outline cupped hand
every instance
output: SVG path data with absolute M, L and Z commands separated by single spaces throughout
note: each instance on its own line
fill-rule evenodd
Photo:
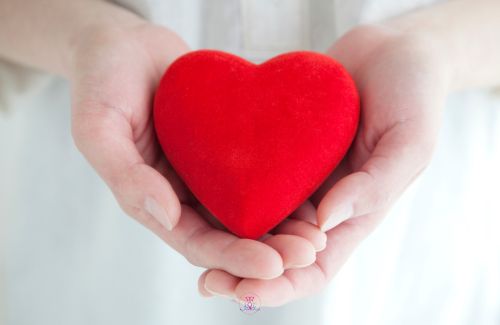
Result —
M 262 304 L 266 306 L 276 306 L 313 293 L 324 287 L 347 259 L 355 248 L 378 224 L 394 202 L 429 163 L 438 134 L 442 110 L 448 87 L 449 68 L 439 53 L 439 45 L 424 37 L 397 32 L 387 27 L 374 25 L 355 28 L 335 43 L 328 53 L 343 64 L 352 75 L 360 92 L 361 104 L 361 119 L 357 135 L 348 154 L 341 164 L 314 195 L 293 214 L 295 218 L 320 225 L 328 236 L 326 249 L 318 254 L 315 263 L 305 268 L 286 270 L 282 276 L 270 280 L 252 279 L 234 276 L 222 270 L 210 270 L 201 275 L 199 282 L 200 292 L 209 291 L 236 298 L 249 293 L 258 295 Z
M 316 251 L 325 247 L 326 236 L 316 226 L 297 220 L 291 220 L 280 234 L 269 235 L 259 241 L 239 238 L 220 228 L 204 210 L 178 177 L 165 158 L 155 137 L 152 118 L 152 105 L 155 88 L 167 66 L 176 58 L 190 49 L 173 31 L 138 20 L 126 27 L 106 26 L 90 26 L 74 43 L 74 53 L 70 78 L 72 90 L 72 133 L 77 147 L 109 186 L 122 209 L 152 231 L 197 266 L 220 269 L 238 277 L 268 279 L 278 277 L 285 269 L 312 264 L 316 257 Z

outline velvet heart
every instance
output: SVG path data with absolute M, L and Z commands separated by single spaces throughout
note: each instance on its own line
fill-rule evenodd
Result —
M 331 57 L 318 53 L 301 51 L 283 54 L 257 65 L 234 55 L 219 51 L 201 50 L 183 55 L 170 65 L 157 88 L 154 105 L 154 124 L 159 142 L 169 162 L 195 196 L 228 230 L 241 237 L 257 239 L 277 225 L 310 196 L 321 184 L 344 157 L 355 135 L 359 118 L 359 99 L 355 84 L 345 69 Z

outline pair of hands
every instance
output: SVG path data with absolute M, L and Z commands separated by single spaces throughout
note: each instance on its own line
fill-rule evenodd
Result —
M 72 97 L 72 131 L 76 145 L 111 189 L 122 209 L 156 234 L 193 264 L 208 269 L 199 278 L 199 292 L 205 296 L 218 295 L 235 298 L 248 293 L 257 294 L 264 306 L 276 306 L 313 293 L 324 287 L 347 259 L 354 249 L 376 226 L 396 199 L 429 162 L 439 129 L 442 107 L 447 90 L 448 73 L 433 43 L 414 35 L 408 36 L 382 26 L 365 26 L 355 28 L 334 44 L 328 53 L 346 67 L 356 81 L 361 97 L 361 120 L 359 129 L 351 150 L 341 164 L 314 195 L 268 235 L 259 240 L 241 239 L 223 230 L 191 194 L 168 164 L 155 138 L 152 120 L 152 104 L 155 88 L 165 69 L 175 58 L 190 50 L 179 37 L 167 29 L 146 23 L 139 23 L 126 29 L 110 27 L 94 27 L 76 44 L 71 73 Z

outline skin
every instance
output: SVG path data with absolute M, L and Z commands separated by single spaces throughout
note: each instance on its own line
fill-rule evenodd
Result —
M 328 54 L 343 64 L 352 75 L 359 89 L 362 101 L 362 115 L 360 127 L 352 148 L 341 165 L 316 193 L 270 234 L 257 241 L 238 238 L 224 231 L 190 194 L 162 156 L 151 125 L 151 102 L 154 89 L 163 71 L 175 58 L 189 50 L 185 43 L 170 30 L 149 23 L 119 7 L 102 1 L 26 0 L 0 0 L 0 55 L 13 61 L 60 74 L 70 80 L 72 91 L 72 132 L 76 145 L 108 185 L 122 208 L 196 265 L 207 268 L 198 281 L 200 293 L 205 296 L 217 295 L 232 298 L 251 292 L 257 294 L 263 306 L 277 306 L 314 293 L 324 288 L 361 241 L 375 229 L 395 201 L 430 162 L 440 127 L 443 105 L 448 93 L 456 89 L 500 84 L 500 45 L 497 39 L 500 23 L 497 17 L 500 7 L 499 1 L 457 0 L 423 9 L 379 24 L 356 27 L 341 38 L 328 50 Z

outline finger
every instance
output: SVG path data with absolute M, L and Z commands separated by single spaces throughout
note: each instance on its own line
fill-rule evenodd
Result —
M 309 241 L 313 246 L 316 252 L 323 250 L 326 246 L 326 241 L 327 237 L 325 233 L 321 231 L 319 227 L 308 222 L 301 220 L 291 218 L 287 218 L 280 223 L 273 231 L 274 234 L 282 234 L 293 235 L 301 237 Z M 316 214 L 314 214 L 314 218 L 316 218 Z
M 133 140 L 133 134 L 130 123 L 119 109 L 102 107 L 102 109 L 95 108 L 86 110 L 80 109 L 74 110 L 72 118 L 72 131 L 75 144 L 111 189 L 122 209 L 130 215 L 136 216 L 138 211 L 146 212 L 154 217 L 165 229 L 170 230 L 177 224 L 181 210 L 179 201 L 174 191 L 167 180 L 156 170 L 145 163 L 143 158 L 138 151 Z
M 268 280 L 250 279 L 241 279 L 232 275 L 219 270 L 209 270 L 206 277 L 202 281 L 205 287 L 209 287 L 214 294 L 223 293 L 224 296 L 233 297 L 240 297 L 250 293 L 257 295 L 263 306 L 279 306 L 289 302 L 315 293 L 322 289 L 341 268 L 356 247 L 375 227 L 378 216 L 371 216 L 363 219 L 358 218 L 349 220 L 328 232 L 328 244 L 326 249 L 318 254 L 316 262 L 310 266 L 303 268 L 286 270 L 283 275 L 277 278 Z M 210 276 L 213 272 L 218 272 L 214 277 Z
M 157 159 L 155 164 L 151 166 L 156 170 L 164 177 L 165 177 L 177 196 L 178 200 L 182 203 L 193 206 L 198 202 L 197 200 L 187 187 L 182 179 L 178 175 L 168 161 L 164 155 L 162 154 L 160 159 Z M 158 152 L 160 152 L 161 148 L 158 148 Z
M 284 269 L 305 267 L 315 262 L 316 256 L 316 252 L 314 246 L 306 239 L 300 236 L 281 234 L 273 235 L 263 240 L 263 242 L 276 250 L 281 256 L 283 263 L 283 267 Z
M 205 283 L 205 279 L 207 275 L 209 272 L 209 270 L 205 270 L 200 276 L 198 280 L 198 289 L 201 296 L 206 297 L 211 297 L 215 295 L 206 289 L 204 285 Z
M 317 213 L 317 209 L 321 201 L 328 192 L 339 180 L 352 173 L 352 168 L 351 168 L 347 158 L 349 156 L 349 152 L 345 158 L 344 158 L 327 178 L 320 186 L 311 196 L 309 200 L 314 208 L 315 218 L 314 224 L 318 225 Z
M 297 269 L 292 269 L 285 271 L 284 275 L 277 278 L 269 280 L 247 279 L 242 279 L 235 288 L 234 296 L 239 297 L 252 293 L 259 297 L 262 306 L 266 306 L 273 307 L 280 306 L 289 302 L 314 293 L 325 285 L 324 278 L 316 263 L 305 268 Z
M 326 194 L 318 206 L 318 221 L 323 231 L 328 231 L 347 219 L 386 209 L 404 190 L 428 164 L 434 145 L 424 139 L 428 136 L 424 135 L 419 139 L 415 139 L 414 134 L 422 134 L 422 128 L 415 124 L 407 123 L 393 128 L 384 134 L 377 144 L 369 159 L 361 166 L 360 170 L 341 179 Z
M 221 296 L 226 298 L 233 299 L 235 298 L 234 293 L 236 287 L 240 280 L 240 278 L 234 276 L 224 271 L 215 269 L 206 271 L 200 276 L 199 283 L 199 288 L 200 292 L 207 292 L 213 295 Z
M 181 216 L 177 225 L 172 231 L 165 230 L 157 220 L 145 214 L 138 220 L 186 258 L 191 264 L 211 269 L 220 269 L 239 277 L 268 279 L 277 277 L 283 273 L 283 261 L 279 252 L 272 247 L 259 241 L 239 238 L 225 231 L 214 228 L 194 210 L 186 205 L 182 205 Z
M 327 232 L 327 248 L 321 252 L 317 254 L 317 259 L 316 263 L 322 271 L 326 281 L 329 281 L 341 268 L 352 254 L 356 247 L 373 231 L 388 210 L 382 210 L 381 212 L 360 217 L 352 218 L 340 224 L 333 229 Z

